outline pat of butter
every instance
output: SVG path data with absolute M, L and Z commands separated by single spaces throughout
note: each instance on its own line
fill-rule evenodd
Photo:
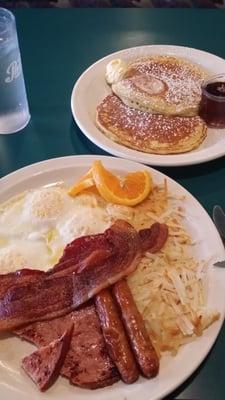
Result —
M 127 65 L 126 62 L 120 59 L 116 59 L 109 62 L 106 67 L 106 75 L 105 75 L 107 83 L 111 85 L 116 83 L 120 80 L 121 80 L 123 76 L 127 69 Z

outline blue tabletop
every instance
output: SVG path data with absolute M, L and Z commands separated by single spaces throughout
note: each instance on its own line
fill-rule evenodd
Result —
M 70 106 L 70 97 L 73 86 L 78 77 L 87 67 L 98 59 L 120 49 L 147 44 L 166 44 L 183 45 L 205 50 L 225 58 L 225 12 L 218 10 L 178 9 L 69 9 L 65 10 L 55 9 L 20 9 L 15 11 L 31 116 L 31 121 L 23 131 L 12 135 L 0 135 L 0 177 L 26 165 L 50 158 L 76 154 L 107 154 L 87 140 L 73 121 Z M 178 181 L 197 198 L 211 215 L 213 204 L 225 205 L 225 156 L 221 159 L 197 166 L 173 168 L 158 168 L 163 172 Z M 197 371 L 180 387 L 167 399 L 225 400 L 224 374 L 225 368 L 225 331 L 223 328 L 213 349 Z

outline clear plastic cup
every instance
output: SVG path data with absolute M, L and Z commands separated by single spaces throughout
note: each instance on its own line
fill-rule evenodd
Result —
M 28 123 L 30 119 L 29 107 L 28 105 L 26 91 L 23 74 L 20 53 L 16 28 L 15 17 L 10 11 L 0 7 L 0 134 L 7 134 L 16 132 L 24 128 Z
M 220 73 L 222 74 L 212 76 L 203 83 L 202 88 L 202 96 L 201 100 L 199 113 L 201 117 L 202 117 L 209 127 L 220 129 L 225 128 L 225 73 Z

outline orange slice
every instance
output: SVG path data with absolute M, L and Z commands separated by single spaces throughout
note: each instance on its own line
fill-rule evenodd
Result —
M 86 189 L 88 189 L 94 186 L 95 184 L 92 175 L 92 168 L 83 176 L 69 189 L 68 194 L 74 197 L 79 193 Z
M 122 205 L 133 206 L 138 204 L 144 200 L 149 194 L 153 187 L 153 183 L 150 174 L 146 171 L 141 171 L 127 174 L 125 178 L 121 180 L 104 168 L 104 167 L 100 161 L 95 161 L 92 166 L 92 174 L 94 182 L 99 192 L 104 199 L 109 202 Z

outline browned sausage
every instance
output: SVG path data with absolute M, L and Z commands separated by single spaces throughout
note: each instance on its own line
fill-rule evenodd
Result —
M 157 375 L 159 368 L 159 359 L 155 350 L 152 344 L 149 336 L 145 327 L 144 322 L 141 315 L 138 310 L 130 290 L 126 281 L 122 280 L 113 285 L 113 293 L 122 313 L 122 317 L 128 336 L 129 336 L 131 345 L 138 364 L 144 376 L 149 378 Z
M 117 367 L 122 379 L 126 383 L 132 383 L 138 379 L 139 373 L 134 356 L 131 349 L 121 320 L 117 308 L 117 306 L 109 290 L 106 289 L 101 291 L 95 298 L 95 303 L 98 315 L 100 320 L 103 333 L 109 354 Z
M 144 251 L 148 251 L 152 253 L 156 253 L 158 251 L 163 247 L 167 240 L 168 236 L 168 228 L 166 224 L 161 224 L 157 222 L 152 225 L 150 229 L 144 229 L 139 231 L 139 235 L 141 239 L 141 244 L 143 252 Z

